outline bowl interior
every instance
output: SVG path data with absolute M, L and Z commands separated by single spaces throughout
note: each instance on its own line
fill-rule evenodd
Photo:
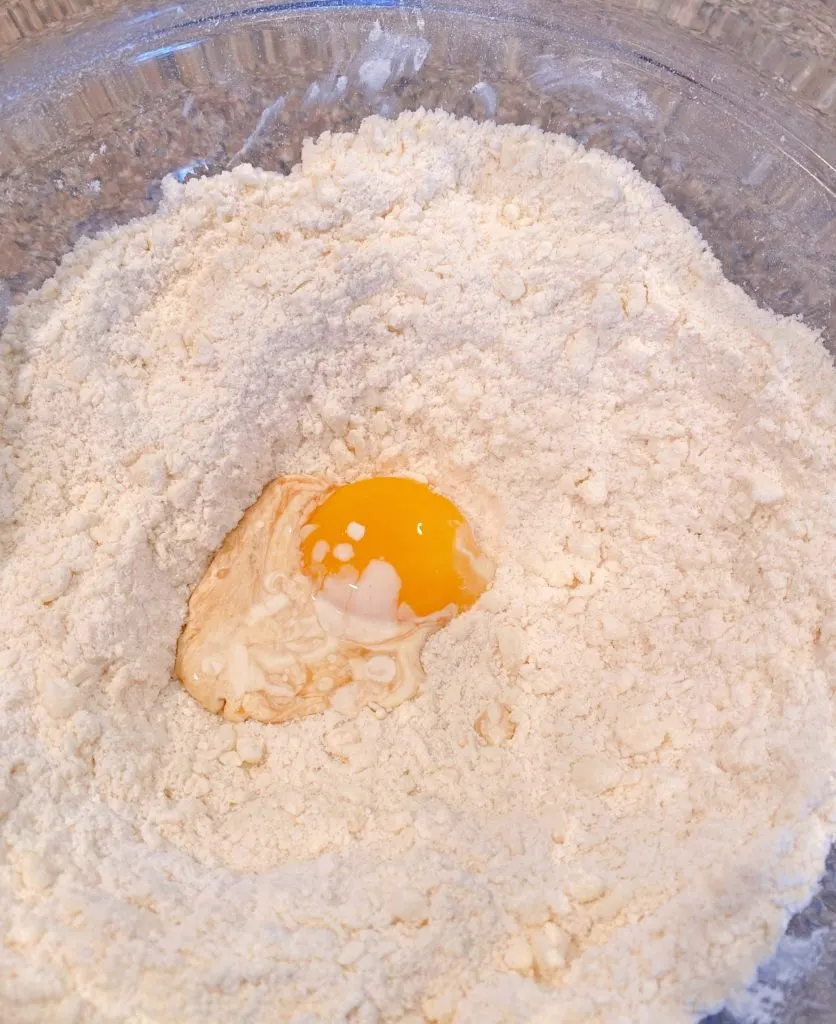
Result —
M 766 30 L 722 3 L 685 5 L 673 0 L 519 0 L 512 5 L 483 0 L 423 4 L 319 2 L 248 4 L 243 0 L 181 0 L 168 6 L 102 0 L 87 6 L 23 0 L 0 14 L 0 186 L 4 243 L 0 248 L 0 327 L 8 306 L 45 280 L 77 239 L 155 209 L 162 178 L 211 174 L 247 162 L 285 172 L 298 160 L 305 137 L 353 129 L 371 112 L 389 116 L 421 106 L 499 122 L 530 123 L 626 158 L 700 229 L 729 275 L 760 303 L 821 329 L 832 350 L 836 345 L 836 114 L 836 44 L 825 30 L 811 43 L 778 21 L 788 8 L 765 2 L 773 22 Z M 832 861 L 819 902 L 793 921 L 798 934 L 836 920 L 836 861 Z M 806 991 L 828 983 L 836 957 L 834 941 L 830 969 L 824 961 Z M 824 1023 L 830 1003 L 802 1019 Z M 781 985 L 780 971 L 768 971 L 764 983 Z M 728 1024 L 735 1019 L 724 1013 L 711 1020 Z
M 521 3 L 504 5 L 473 0 L 465 12 L 443 2 L 409 10 L 394 4 L 325 5 L 318 2 L 256 6 L 190 1 L 161 9 L 141 5 L 83 21 L 72 34 L 49 29 L 9 47 L 0 72 L 0 178 L 3 184 L 5 240 L 0 265 L 7 300 L 41 283 L 77 238 L 153 209 L 162 177 L 213 173 L 245 161 L 284 171 L 298 159 L 304 137 L 353 128 L 370 112 L 391 116 L 406 108 L 437 107 L 479 119 L 536 124 L 629 159 L 701 230 L 732 280 L 777 312 L 801 316 L 834 342 L 836 326 L 831 297 L 836 276 L 836 137 L 831 120 L 808 103 L 766 93 L 760 73 L 742 68 L 720 48 L 674 28 L 663 18 L 616 3 Z

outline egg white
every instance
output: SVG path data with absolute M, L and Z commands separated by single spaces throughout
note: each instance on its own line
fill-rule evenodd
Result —
M 319 713 L 332 706 L 349 715 L 370 704 L 389 710 L 415 695 L 423 677 L 419 653 L 428 635 L 454 614 L 453 606 L 423 619 L 404 614 L 398 599 L 401 584 L 394 567 L 383 561 L 372 561 L 357 580 L 331 576 L 319 592 L 302 570 L 300 548 L 308 515 L 330 488 L 325 480 L 309 476 L 286 476 L 272 481 L 221 546 L 190 598 L 187 620 L 178 643 L 175 672 L 186 688 L 205 708 L 235 722 L 247 719 L 278 723 Z

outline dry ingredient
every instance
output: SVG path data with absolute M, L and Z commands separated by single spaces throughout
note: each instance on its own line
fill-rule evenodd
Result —
M 744 984 L 816 881 L 833 821 L 836 513 L 836 375 L 823 345 L 806 327 L 762 311 L 726 280 L 696 232 L 628 164 L 528 127 L 497 127 L 419 111 L 306 145 L 301 165 L 285 178 L 250 168 L 182 185 L 167 181 L 157 214 L 79 244 L 45 285 L 13 313 L 2 341 L 0 484 L 0 638 L 2 770 L 0 777 L 0 1017 L 17 1022 L 187 1021 L 509 1024 L 665 1024 L 690 1020 Z M 404 471 L 424 475 L 466 512 L 498 566 L 492 590 L 426 644 L 421 693 L 391 712 L 374 704 L 346 717 L 335 710 L 281 726 L 226 722 L 200 708 L 170 676 L 187 598 L 219 543 L 270 478 L 308 472 L 338 480 Z

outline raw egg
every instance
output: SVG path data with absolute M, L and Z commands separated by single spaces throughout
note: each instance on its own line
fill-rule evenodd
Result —
M 422 483 L 403 477 L 376 477 L 333 488 L 319 478 L 296 476 L 273 481 L 227 537 L 189 600 L 188 616 L 178 644 L 175 671 L 187 690 L 206 708 L 236 722 L 251 717 L 266 722 L 283 722 L 335 707 L 348 715 L 371 703 L 389 710 L 414 695 L 423 677 L 419 653 L 427 637 L 457 613 L 471 607 L 493 578 L 493 565 L 480 551 L 465 517 L 451 501 Z
M 346 597 L 357 612 L 370 617 L 408 619 L 455 613 L 470 607 L 484 590 L 489 566 L 479 551 L 465 517 L 451 501 L 415 479 L 399 477 L 372 477 L 336 488 L 312 511 L 303 528 L 302 557 L 304 571 L 327 593 L 342 604 Z

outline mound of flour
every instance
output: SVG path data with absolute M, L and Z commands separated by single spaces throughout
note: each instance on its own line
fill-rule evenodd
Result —
M 14 312 L 2 341 L 0 484 L 0 764 L 0 1017 L 8 1022 L 215 1021 L 364 1024 L 689 1021 L 741 987 L 775 944 L 790 911 L 808 899 L 833 822 L 836 512 L 836 373 L 822 344 L 807 328 L 760 310 L 725 278 L 698 235 L 628 164 L 531 128 L 484 125 L 420 111 L 306 145 L 302 162 L 287 178 L 249 168 L 183 185 L 167 182 L 158 213 L 77 245 L 51 280 Z M 422 694 L 389 715 L 371 707 L 346 720 L 335 711 L 281 727 L 228 724 L 202 710 L 170 677 L 187 598 L 216 547 L 270 478 L 300 471 L 346 480 L 369 473 L 422 474 L 460 505 L 499 569 L 491 592 L 427 644 Z

